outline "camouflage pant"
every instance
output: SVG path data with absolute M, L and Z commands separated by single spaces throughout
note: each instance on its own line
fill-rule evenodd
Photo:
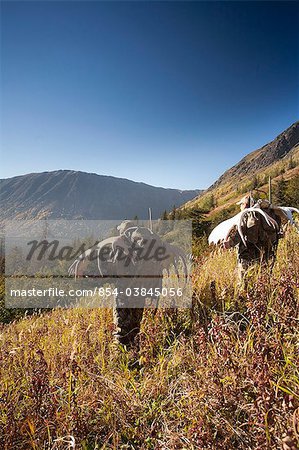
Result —
M 140 327 L 143 315 L 144 308 L 147 301 L 150 300 L 151 307 L 157 307 L 159 300 L 157 296 L 150 299 L 142 297 L 142 298 L 136 297 L 138 298 L 120 297 L 118 296 L 116 300 L 116 307 L 113 308 L 113 318 L 115 327 L 114 336 L 115 341 L 128 347 L 135 343 L 139 344 L 136 341 L 136 337 L 140 331 Z M 138 307 L 130 307 L 134 305 Z
M 125 308 L 117 307 L 113 309 L 113 314 L 114 322 L 116 329 L 114 333 L 114 337 L 117 342 L 124 345 L 129 346 L 133 344 L 140 330 L 140 326 L 143 314 L 143 308 Z
M 114 339 L 118 342 L 128 347 L 133 344 L 140 330 L 140 325 L 142 320 L 144 308 L 150 299 L 150 303 L 156 305 L 157 301 L 157 297 L 146 297 L 139 294 L 136 298 L 133 293 L 138 289 L 145 289 L 146 291 L 157 288 L 161 289 L 163 277 L 162 270 L 156 262 L 150 260 L 139 264 L 136 268 L 136 272 L 137 278 L 127 278 L 119 279 L 118 282 L 119 294 L 116 299 L 116 306 L 113 311 L 114 323 L 116 329 L 114 333 Z M 126 295 L 125 292 L 129 289 L 132 295 Z

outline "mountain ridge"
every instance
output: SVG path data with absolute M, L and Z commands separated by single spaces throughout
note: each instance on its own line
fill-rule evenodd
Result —
M 200 209 L 206 210 L 209 215 L 230 207 L 246 193 L 257 188 L 264 191 L 268 189 L 268 183 L 269 177 L 271 177 L 273 185 L 282 179 L 288 180 L 299 176 L 299 121 L 296 121 L 267 144 L 249 153 L 229 169 L 224 172 L 212 185 L 199 196 L 187 202 L 179 209 L 184 210 Z
M 243 174 L 248 174 L 252 173 L 256 170 L 260 170 L 263 168 L 267 167 L 286 156 L 299 142 L 299 121 L 296 121 L 285 130 L 275 137 L 273 140 L 259 148 L 249 153 L 233 166 L 222 174 L 208 189 L 208 191 L 218 186 L 231 177 Z
M 152 208 L 153 219 L 160 217 L 164 210 L 170 209 L 174 205 L 179 206 L 199 194 L 201 190 L 182 190 L 152 186 L 142 182 L 137 182 L 123 178 L 71 170 L 60 170 L 26 174 L 0 180 L 0 204 L 2 220 L 39 218 L 43 217 L 75 219 L 81 218 L 88 219 L 123 219 L 138 216 L 141 220 L 148 217 L 148 207 Z

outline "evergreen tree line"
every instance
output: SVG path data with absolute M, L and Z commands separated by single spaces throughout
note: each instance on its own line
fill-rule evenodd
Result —
M 279 206 L 288 206 L 299 207 L 299 175 L 289 180 L 285 180 L 283 176 L 274 184 L 273 189 L 273 198 L 272 202 Z

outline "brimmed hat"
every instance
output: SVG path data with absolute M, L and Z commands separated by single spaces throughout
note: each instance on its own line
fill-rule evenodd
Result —
M 120 233 L 121 234 L 129 228 L 134 227 L 136 227 L 136 222 L 130 220 L 126 220 L 122 222 L 117 226 L 117 229 Z
M 241 199 L 241 200 L 236 203 L 236 205 L 238 205 L 247 204 L 250 198 L 250 194 L 249 196 L 248 194 Z

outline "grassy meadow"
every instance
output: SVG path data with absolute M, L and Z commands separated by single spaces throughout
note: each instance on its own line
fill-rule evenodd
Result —
M 298 307 L 299 277 L 299 234 L 290 229 L 279 245 L 278 257 L 272 276 L 256 268 L 252 274 L 246 289 L 238 286 L 235 272 L 236 252 L 217 249 L 200 255 L 194 264 L 193 277 L 194 290 L 192 310 L 145 310 L 140 341 L 140 351 L 123 351 L 112 344 L 112 314 L 110 309 L 60 309 L 22 318 L 0 326 L 0 448 L 4 450 L 129 449 L 148 449 L 173 450 L 177 449 L 254 450 L 272 449 L 295 450 L 299 445 L 299 354 Z

